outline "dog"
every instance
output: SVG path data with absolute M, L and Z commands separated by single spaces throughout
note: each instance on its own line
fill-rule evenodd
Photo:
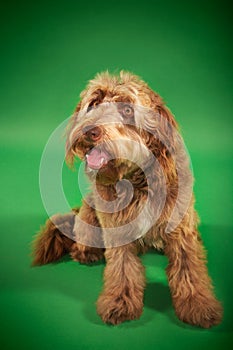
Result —
M 199 220 L 194 208 L 194 197 L 192 189 L 192 174 L 175 118 L 165 105 L 161 97 L 156 93 L 140 78 L 126 71 L 122 71 L 118 74 L 112 75 L 106 72 L 97 75 L 80 95 L 80 100 L 70 121 L 67 133 L 66 158 L 68 164 L 72 165 L 76 156 L 85 162 L 87 175 L 93 185 L 91 193 L 84 199 L 81 207 L 66 215 L 56 215 L 47 221 L 34 242 L 34 265 L 40 265 L 56 261 L 68 252 L 74 260 L 83 263 L 92 263 L 105 258 L 104 285 L 103 290 L 97 301 L 97 312 L 105 323 L 116 325 L 124 321 L 138 319 L 143 312 L 143 299 L 146 282 L 144 268 L 138 256 L 153 247 L 164 252 L 168 259 L 167 276 L 175 312 L 180 320 L 189 324 L 207 328 L 219 324 L 222 318 L 222 308 L 220 302 L 216 299 L 206 265 L 206 254 L 198 230 Z

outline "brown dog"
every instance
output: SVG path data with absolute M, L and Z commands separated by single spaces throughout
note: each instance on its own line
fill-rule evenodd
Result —
M 105 257 L 104 287 L 97 303 L 97 311 L 105 323 L 116 324 L 128 320 L 139 318 L 143 309 L 143 296 L 145 285 L 144 269 L 138 255 L 151 247 L 163 250 L 169 261 L 167 275 L 176 314 L 182 321 L 207 328 L 217 324 L 221 321 L 222 311 L 221 305 L 215 298 L 212 285 L 207 271 L 205 254 L 197 228 L 198 219 L 194 209 L 194 199 L 192 193 L 192 176 L 176 123 L 172 114 L 165 106 L 160 96 L 151 90 L 147 84 L 134 75 L 126 72 L 120 72 L 119 76 L 113 76 L 108 73 L 103 73 L 96 76 L 81 94 L 81 99 L 71 120 L 67 140 L 67 161 L 72 163 L 75 155 L 86 162 L 86 171 L 93 184 L 93 191 L 85 200 L 81 208 L 72 214 L 65 216 L 57 216 L 49 220 L 36 239 L 34 249 L 34 264 L 39 265 L 57 260 L 66 253 L 70 253 L 73 259 L 82 263 L 90 263 Z M 71 240 L 71 234 L 76 236 Z

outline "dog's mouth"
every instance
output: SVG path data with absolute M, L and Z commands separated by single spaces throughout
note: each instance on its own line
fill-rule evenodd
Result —
M 107 164 L 111 159 L 111 157 L 106 151 L 95 147 L 96 148 L 92 148 L 86 155 L 86 163 L 89 168 L 94 170 L 98 170 L 106 166 Z

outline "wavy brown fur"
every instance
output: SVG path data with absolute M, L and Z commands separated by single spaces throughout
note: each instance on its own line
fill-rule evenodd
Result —
M 57 261 L 63 256 L 71 251 L 72 245 L 73 247 L 74 241 L 63 234 L 59 230 L 55 224 L 49 219 L 48 219 L 45 225 L 41 230 L 33 243 L 33 251 L 34 259 L 32 263 L 33 266 L 39 265 L 43 265 L 49 263 Z
M 103 137 L 100 142 L 115 139 L 119 136 L 141 142 L 155 155 L 163 169 L 165 175 L 167 187 L 167 194 L 165 206 L 159 219 L 153 227 L 140 239 L 126 245 L 105 249 L 106 268 L 104 274 L 104 287 L 97 303 L 97 311 L 105 323 L 115 324 L 140 317 L 143 309 L 143 293 L 145 286 L 145 278 L 144 269 L 137 255 L 152 246 L 159 249 L 163 249 L 169 260 L 167 274 L 173 302 L 177 316 L 183 321 L 195 325 L 208 328 L 219 323 L 222 317 L 222 309 L 220 304 L 214 296 L 212 283 L 207 271 L 206 262 L 206 255 L 197 228 L 198 220 L 194 208 L 194 196 L 181 222 L 171 233 L 167 234 L 165 228 L 177 198 L 178 190 L 178 180 L 175 161 L 172 156 L 175 146 L 174 130 L 177 130 L 177 124 L 172 114 L 164 104 L 160 96 L 149 88 L 147 84 L 134 75 L 127 72 L 122 72 L 118 75 L 113 76 L 106 72 L 96 76 L 82 93 L 76 112 L 71 120 L 67 140 L 67 161 L 71 164 L 76 155 L 83 159 L 91 146 L 95 146 L 99 142 L 89 142 L 81 132 L 88 122 L 85 120 L 77 131 L 77 113 L 81 110 L 98 105 L 104 102 L 124 102 L 141 105 L 149 108 L 158 114 L 160 127 L 156 126 L 153 118 L 148 117 L 145 121 L 147 128 L 153 132 L 156 137 L 144 130 L 124 126 L 121 130 L 111 124 L 102 126 Z M 106 171 L 96 178 L 96 187 L 91 194 L 93 203 L 98 204 L 97 193 L 107 201 L 112 201 L 116 194 L 115 185 L 119 179 L 129 179 L 134 189 L 134 197 L 130 204 L 125 208 L 111 213 L 95 210 L 84 201 L 79 213 L 80 218 L 93 226 L 106 227 L 119 227 L 133 220 L 140 213 L 147 198 L 147 184 L 143 172 L 131 163 L 126 161 L 120 163 L 116 161 L 112 166 L 106 167 Z M 66 237 L 62 237 L 60 233 L 52 223 L 48 222 L 35 243 L 35 258 L 34 263 L 41 264 L 59 259 L 63 254 L 71 250 L 71 254 L 74 259 L 81 262 L 91 262 L 102 258 L 104 250 L 95 247 L 85 246 L 79 243 L 73 244 Z M 161 178 L 153 164 L 148 164 L 149 173 L 152 181 L 154 193 L 158 196 L 161 185 Z M 182 169 L 181 176 L 191 179 L 190 170 Z M 85 236 L 92 234 L 83 227 L 78 227 Z M 170 149 L 166 149 L 162 140 L 169 141 Z M 106 246 L 111 246 L 111 236 L 109 242 L 105 242 Z M 154 202 L 159 198 L 152 195 Z

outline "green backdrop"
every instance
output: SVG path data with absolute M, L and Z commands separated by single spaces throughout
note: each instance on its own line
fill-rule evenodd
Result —
M 169 0 L 157 1 L 68 1 L 12 1 L 1 2 L 1 126 L 0 130 L 1 158 L 1 246 L 0 250 L 1 272 L 1 306 L 0 345 L 2 349 L 126 349 L 130 348 L 183 349 L 229 349 L 233 340 L 232 297 L 233 280 L 232 255 L 232 132 L 233 92 L 231 3 L 226 1 L 192 1 L 182 2 Z M 87 81 L 100 71 L 108 69 L 112 71 L 124 68 L 138 74 L 163 96 L 179 123 L 192 159 L 195 177 L 196 206 L 202 221 L 201 230 L 203 239 L 208 252 L 210 274 L 214 281 L 217 296 L 222 300 L 225 309 L 224 320 L 221 325 L 210 330 L 205 330 L 183 324 L 174 315 L 164 270 L 167 263 L 166 257 L 152 252 L 142 258 L 147 274 L 147 284 L 144 313 L 140 320 L 113 327 L 103 324 L 95 312 L 95 302 L 101 289 L 104 262 L 90 267 L 80 265 L 66 258 L 60 263 L 37 268 L 30 268 L 30 243 L 34 235 L 47 216 L 40 197 L 38 178 L 41 154 L 49 136 L 58 125 L 71 114 Z M 77 175 L 64 168 L 64 188 L 71 205 L 80 203 L 80 195 L 72 190 Z

